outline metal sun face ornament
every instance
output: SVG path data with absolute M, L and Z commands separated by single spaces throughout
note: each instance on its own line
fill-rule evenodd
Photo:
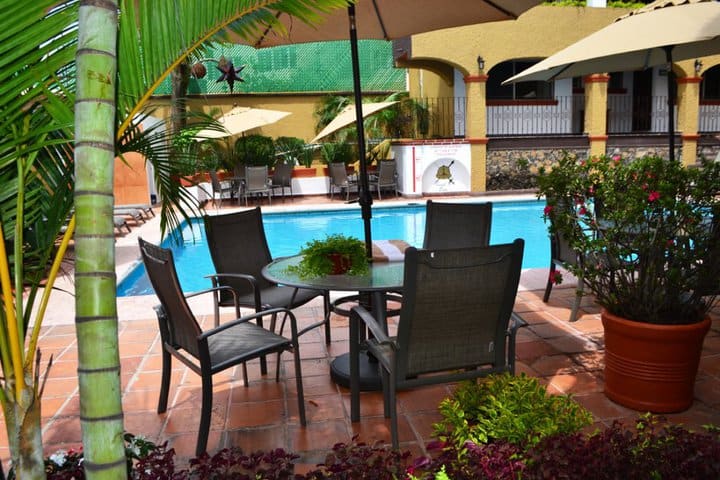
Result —
M 233 62 L 228 60 L 223 56 L 218 62 L 217 69 L 223 73 L 216 81 L 218 83 L 225 81 L 228 83 L 231 94 L 233 91 L 235 81 L 244 82 L 244 80 L 237 75 L 245 68 L 245 64 L 236 69 L 233 64 Z

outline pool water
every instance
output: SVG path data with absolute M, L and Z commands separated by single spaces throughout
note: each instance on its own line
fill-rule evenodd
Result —
M 308 241 L 324 238 L 326 234 L 340 233 L 364 239 L 363 226 L 359 208 L 344 210 L 283 213 L 263 212 L 263 221 L 272 257 L 295 255 Z M 525 241 L 523 268 L 547 267 L 550 258 L 547 228 L 542 218 L 545 201 L 523 201 L 519 202 L 494 202 L 491 235 L 491 244 L 506 243 L 522 237 Z M 207 245 L 202 219 L 195 219 L 191 225 L 182 224 L 183 244 L 175 244 L 169 238 L 163 242 L 163 246 L 172 249 L 181 286 L 186 293 L 211 287 L 210 280 L 203 277 L 215 272 Z M 414 246 L 421 247 L 424 239 L 425 217 L 425 203 L 416 205 L 397 207 L 377 207 L 373 209 L 372 224 L 373 239 L 403 239 Z M 118 296 L 148 295 L 154 293 L 142 264 L 138 264 L 118 286 Z

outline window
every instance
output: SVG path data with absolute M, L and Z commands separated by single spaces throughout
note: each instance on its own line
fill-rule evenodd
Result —
M 716 66 L 707 70 L 703 75 L 700 90 L 700 94 L 701 100 L 720 100 L 720 66 Z
M 514 60 L 501 63 L 492 68 L 489 73 L 489 77 L 486 86 L 486 95 L 488 100 L 518 100 L 553 99 L 553 83 L 541 81 L 521 82 L 508 85 L 502 85 L 502 82 L 537 63 L 538 62 L 533 60 L 527 61 Z

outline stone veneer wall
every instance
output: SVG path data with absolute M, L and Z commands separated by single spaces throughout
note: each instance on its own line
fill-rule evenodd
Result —
M 509 149 L 487 150 L 487 191 L 528 189 L 536 187 L 535 178 L 542 167 L 550 167 L 561 158 L 568 154 L 574 154 L 581 158 L 587 158 L 588 148 L 568 148 L 564 149 L 549 148 L 545 149 Z

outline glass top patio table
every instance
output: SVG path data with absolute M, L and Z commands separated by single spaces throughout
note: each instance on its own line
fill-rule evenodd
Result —
M 329 291 L 347 291 L 360 292 L 360 303 L 364 294 L 370 297 L 373 315 L 385 325 L 386 311 L 386 292 L 401 292 L 404 278 L 404 262 L 400 261 L 371 262 L 367 273 L 362 275 L 330 275 L 313 278 L 301 278 L 296 274 L 287 270 L 289 266 L 297 265 L 302 259 L 301 255 L 278 258 L 263 268 L 262 273 L 267 280 L 280 284 L 300 288 L 308 288 Z M 365 391 L 382 389 L 376 360 L 362 354 L 360 361 L 360 389 Z M 349 387 L 349 354 L 344 354 L 335 358 L 331 364 L 331 378 L 341 386 Z M 349 296 L 335 300 L 331 305 L 333 312 L 348 316 L 348 311 L 338 306 L 352 300 L 357 300 L 358 296 Z

